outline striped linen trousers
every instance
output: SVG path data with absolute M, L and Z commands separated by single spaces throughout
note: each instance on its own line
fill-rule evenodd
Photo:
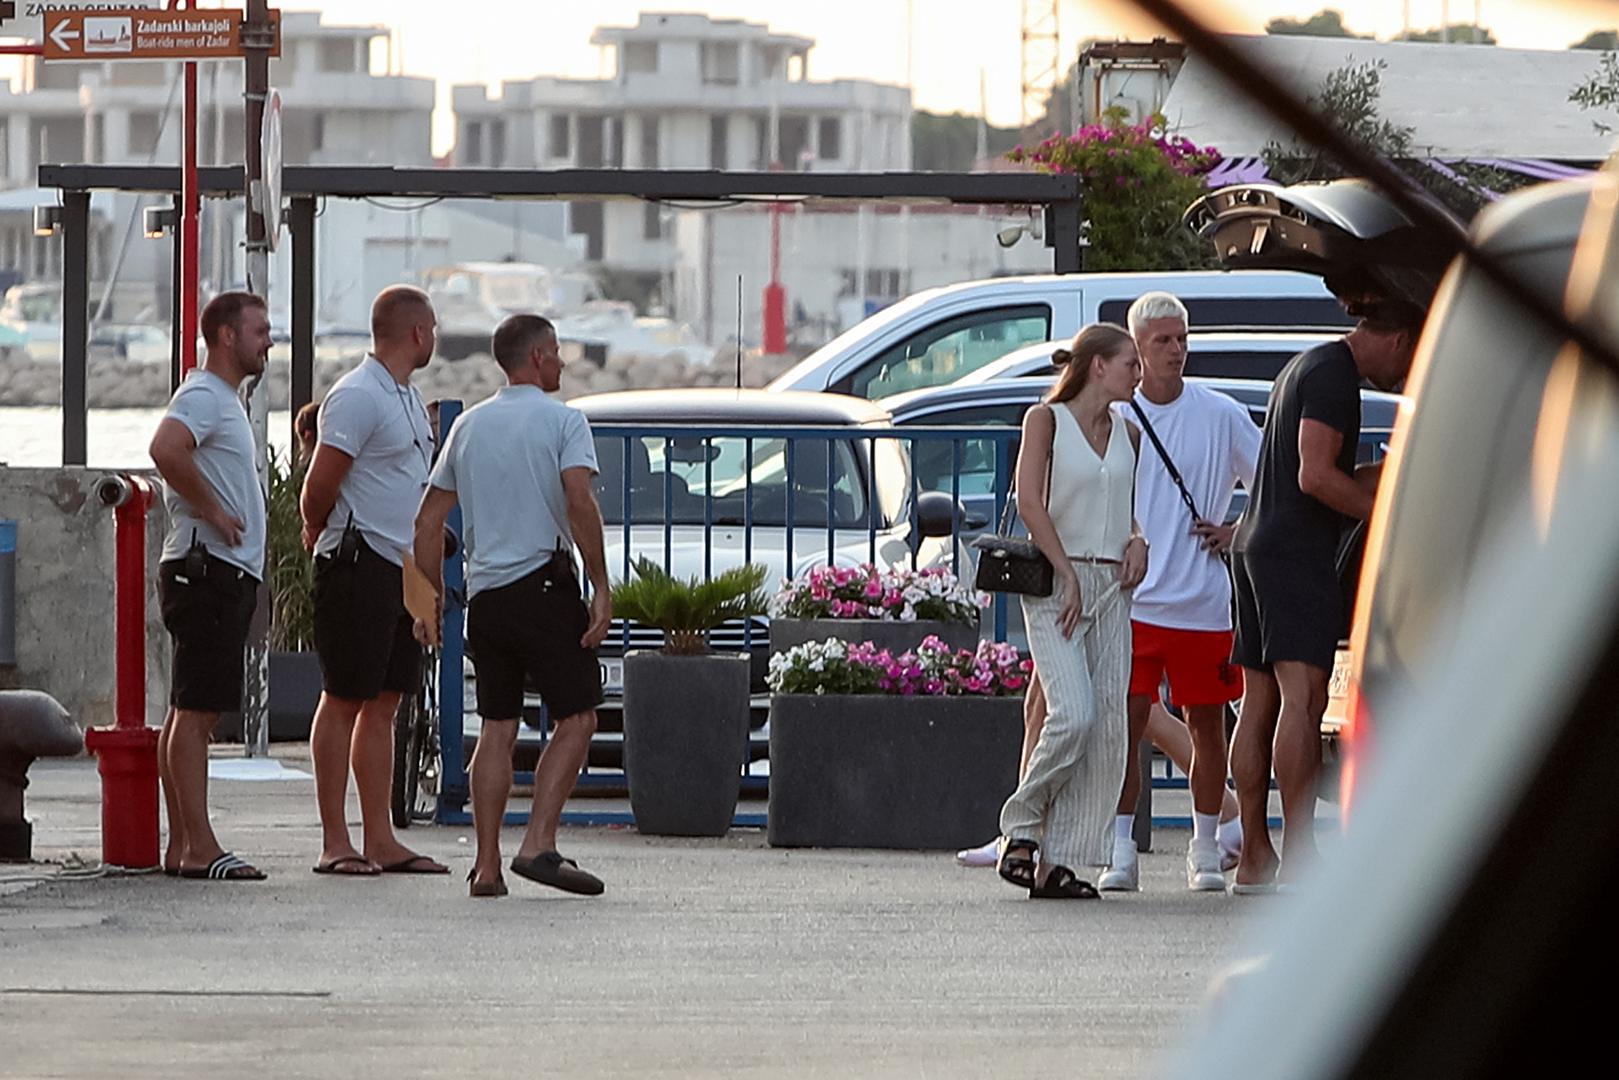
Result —
M 1008 838 L 1039 841 L 1042 861 L 1078 871 L 1083 866 L 1105 867 L 1111 862 L 1114 819 L 1123 780 L 1128 739 L 1126 704 L 1131 660 L 1129 593 L 1118 588 L 1118 565 L 1075 563 L 1086 616 L 1070 638 L 1064 638 L 1056 622 L 1063 605 L 1058 597 L 1022 597 L 1024 619 L 1035 665 L 1047 698 L 1047 718 L 1022 781 L 1001 810 L 1001 833 Z

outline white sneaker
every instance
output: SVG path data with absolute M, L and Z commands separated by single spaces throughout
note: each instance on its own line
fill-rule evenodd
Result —
M 1138 854 L 1133 840 L 1116 840 L 1115 840 L 1112 864 L 1099 878 L 1097 886 L 1100 892 L 1130 892 L 1139 891 L 1139 867 Z
M 978 847 L 958 851 L 956 857 L 958 864 L 964 867 L 994 867 L 998 862 L 1000 838 L 998 837 L 983 845 Z
M 1225 879 L 1221 871 L 1221 855 L 1217 844 L 1205 842 L 1200 844 L 1194 840 L 1189 845 L 1186 863 L 1188 889 L 1194 891 L 1224 892 L 1226 885 Z

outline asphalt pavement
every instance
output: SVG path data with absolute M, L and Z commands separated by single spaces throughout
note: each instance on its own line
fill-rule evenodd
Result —
M 602 898 L 572 898 L 510 876 L 510 898 L 469 900 L 464 879 L 471 863 L 470 828 L 411 828 L 405 841 L 451 865 L 450 877 L 400 876 L 353 880 L 311 874 L 320 836 L 309 779 L 212 782 L 214 821 L 224 843 L 272 874 L 266 883 L 197 882 L 151 875 L 94 874 L 99 851 L 99 784 L 91 761 L 38 763 L 28 795 L 39 865 L 0 867 L 0 1077 L 278 1077 L 661 1076 L 1144 1076 L 1205 1002 L 1211 981 L 1240 951 L 1244 925 L 1281 899 L 1187 893 L 1182 874 L 1186 832 L 1162 831 L 1142 861 L 1144 892 L 1092 902 L 1030 901 L 986 870 L 962 870 L 948 854 L 770 849 L 759 830 L 735 830 L 722 841 L 645 838 L 630 828 L 565 828 L 560 847 L 608 883 Z M 307 770 L 306 749 L 279 747 L 284 766 Z M 506 853 L 516 850 L 518 830 L 506 830 Z

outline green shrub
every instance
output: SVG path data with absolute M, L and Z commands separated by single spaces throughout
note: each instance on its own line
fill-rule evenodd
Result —
M 270 647 L 277 651 L 302 651 L 313 649 L 313 560 L 302 544 L 302 521 L 298 505 L 304 471 L 294 466 L 290 452 L 287 456 L 272 455 L 269 473 L 270 486 L 267 527 L 268 580 L 272 600 Z

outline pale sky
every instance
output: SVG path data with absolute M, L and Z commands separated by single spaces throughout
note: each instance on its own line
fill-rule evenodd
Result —
M 981 70 L 989 119 L 1004 126 L 1019 123 L 1020 0 L 606 0 L 465 0 L 457 5 L 438 0 L 284 0 L 285 8 L 321 7 L 328 21 L 387 23 L 400 32 L 404 72 L 435 76 L 445 83 L 489 82 L 548 74 L 588 78 L 600 75 L 599 50 L 588 41 L 597 25 L 634 25 L 639 11 L 696 11 L 768 24 L 774 30 L 809 36 L 818 42 L 810 55 L 811 78 L 869 78 L 904 84 L 907 74 L 906 23 L 911 22 L 911 79 L 917 108 L 979 113 Z M 1414 28 L 1437 26 L 1447 5 L 1451 22 L 1471 22 L 1475 0 L 1362 0 L 1189 0 L 1202 16 L 1229 30 L 1259 32 L 1271 16 L 1307 16 L 1329 5 L 1342 10 L 1351 29 L 1384 37 L 1399 33 L 1407 6 Z M 1506 46 L 1562 49 L 1594 28 L 1619 25 L 1617 0 L 1479 0 L 1480 21 Z M 1127 0 L 1061 0 L 1059 19 L 1064 57 L 1074 57 L 1085 39 L 1150 36 L 1156 31 Z M 439 131 L 437 150 L 449 132 Z
M 933 111 L 980 112 L 980 72 L 988 117 L 998 125 L 1019 123 L 1021 0 L 571 0 L 280 0 L 284 9 L 323 9 L 329 23 L 382 23 L 396 29 L 404 73 L 434 77 L 440 81 L 440 106 L 435 125 L 435 151 L 443 152 L 452 136 L 445 107 L 449 84 L 529 78 L 546 74 L 587 78 L 600 76 L 600 51 L 588 41 L 597 25 L 634 25 L 639 11 L 693 11 L 769 24 L 772 30 L 809 36 L 818 43 L 810 55 L 811 78 L 868 78 L 903 84 L 907 79 L 907 12 L 911 28 L 910 77 L 917 107 Z M 1594 28 L 1619 26 L 1619 0 L 1440 0 L 1187 0 L 1204 18 L 1227 30 L 1257 32 L 1274 16 L 1303 17 L 1329 6 L 1340 9 L 1352 29 L 1386 38 L 1398 33 L 1407 8 L 1414 28 L 1436 27 L 1447 7 L 1451 22 L 1471 22 L 1475 10 L 1501 43 L 1514 47 L 1562 49 Z M 1086 38 L 1151 37 L 1155 28 L 1126 0 L 1060 0 L 1060 30 L 1064 58 L 1073 58 Z

